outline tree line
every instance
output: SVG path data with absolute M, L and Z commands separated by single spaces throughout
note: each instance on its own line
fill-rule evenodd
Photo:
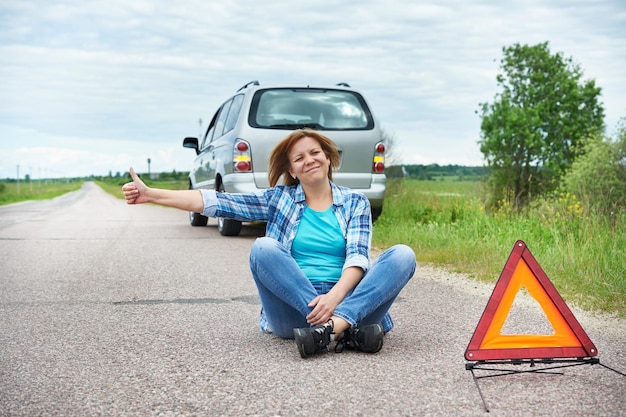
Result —
M 386 168 L 385 173 L 388 178 L 409 178 L 421 180 L 439 180 L 452 178 L 459 181 L 473 181 L 486 179 L 490 173 L 490 169 L 486 167 L 476 166 L 466 166 L 453 164 L 445 165 L 440 165 L 435 163 L 426 165 L 419 164 L 399 165 L 393 165 Z

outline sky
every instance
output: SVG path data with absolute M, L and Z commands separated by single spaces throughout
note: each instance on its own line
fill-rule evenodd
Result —
M 196 153 L 181 146 L 184 136 L 197 136 L 221 103 L 248 81 L 257 80 L 262 84 L 327 85 L 345 81 L 364 95 L 384 130 L 394 138 L 394 163 L 483 165 L 478 143 L 480 136 L 479 104 L 494 101 L 503 46 L 548 42 L 551 53 L 563 53 L 582 68 L 584 80 L 594 79 L 601 88 L 608 135 L 616 128 L 619 119 L 626 116 L 626 5 L 623 0 L 487 0 L 399 1 L 348 0 L 305 2 L 264 0 L 194 1 L 109 0 L 100 2 L 39 0 L 0 1 L 0 178 L 25 178 L 75 177 L 124 173 L 132 166 L 146 173 L 150 157 L 152 172 L 189 171 Z

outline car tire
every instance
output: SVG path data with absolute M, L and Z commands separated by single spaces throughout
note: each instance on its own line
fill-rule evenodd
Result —
M 219 217 L 217 219 L 219 233 L 223 236 L 237 236 L 240 234 L 242 226 L 242 222 L 240 221 Z M 219 192 L 225 192 L 223 185 L 220 185 Z
M 375 222 L 382 213 L 383 209 L 382 205 L 381 207 L 373 208 L 371 208 L 372 223 L 373 222 Z
M 223 218 L 219 217 L 218 219 L 218 230 L 222 236 L 237 236 L 240 234 L 242 226 L 242 222 L 235 220 Z
M 201 214 L 193 212 L 189 212 L 189 216 L 190 224 L 193 226 L 206 226 L 208 222 L 208 217 L 204 216 Z

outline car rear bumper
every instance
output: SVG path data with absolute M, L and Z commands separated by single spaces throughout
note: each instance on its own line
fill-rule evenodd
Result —
M 255 185 L 253 173 L 237 173 L 235 174 L 229 174 L 222 177 L 222 183 L 226 192 L 233 193 L 248 193 L 260 191 L 263 188 L 259 188 Z
M 384 195 L 386 188 L 386 177 L 383 175 L 372 175 L 372 182 L 368 189 L 353 189 L 362 193 L 367 197 L 370 202 L 370 205 L 374 208 L 378 208 L 383 206 Z
M 261 191 L 264 188 L 260 188 L 255 185 L 254 178 L 252 173 L 238 173 L 223 176 L 223 184 L 225 192 L 234 193 L 246 193 Z M 366 196 L 370 202 L 370 205 L 375 208 L 382 207 L 383 203 L 386 185 L 386 177 L 382 174 L 374 174 L 372 178 L 369 188 L 360 188 L 350 187 L 355 191 L 360 192 Z M 336 184 L 342 185 L 340 180 Z

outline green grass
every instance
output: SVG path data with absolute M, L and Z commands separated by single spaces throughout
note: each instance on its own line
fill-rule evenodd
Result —
M 383 214 L 375 224 L 373 241 L 376 246 L 384 247 L 397 243 L 406 243 L 414 249 L 419 262 L 429 263 L 467 274 L 483 281 L 495 283 L 516 241 L 523 240 L 565 300 L 574 302 L 582 308 L 614 313 L 621 317 L 626 316 L 626 278 L 624 272 L 626 253 L 626 216 L 623 212 L 610 218 L 585 212 L 585 208 L 574 196 L 564 195 L 543 201 L 522 215 L 515 214 L 506 205 L 494 213 L 486 213 L 482 201 L 483 192 L 480 182 L 448 182 L 405 180 L 388 182 L 385 204 Z
M 41 200 L 50 199 L 64 194 L 68 192 L 78 190 L 83 184 L 82 180 L 78 181 L 62 179 L 56 179 L 52 180 L 41 180 L 30 182 L 24 181 L 20 181 L 18 190 L 18 182 L 8 182 L 4 181 L 0 182 L 0 205 L 4 205 L 29 200 Z

